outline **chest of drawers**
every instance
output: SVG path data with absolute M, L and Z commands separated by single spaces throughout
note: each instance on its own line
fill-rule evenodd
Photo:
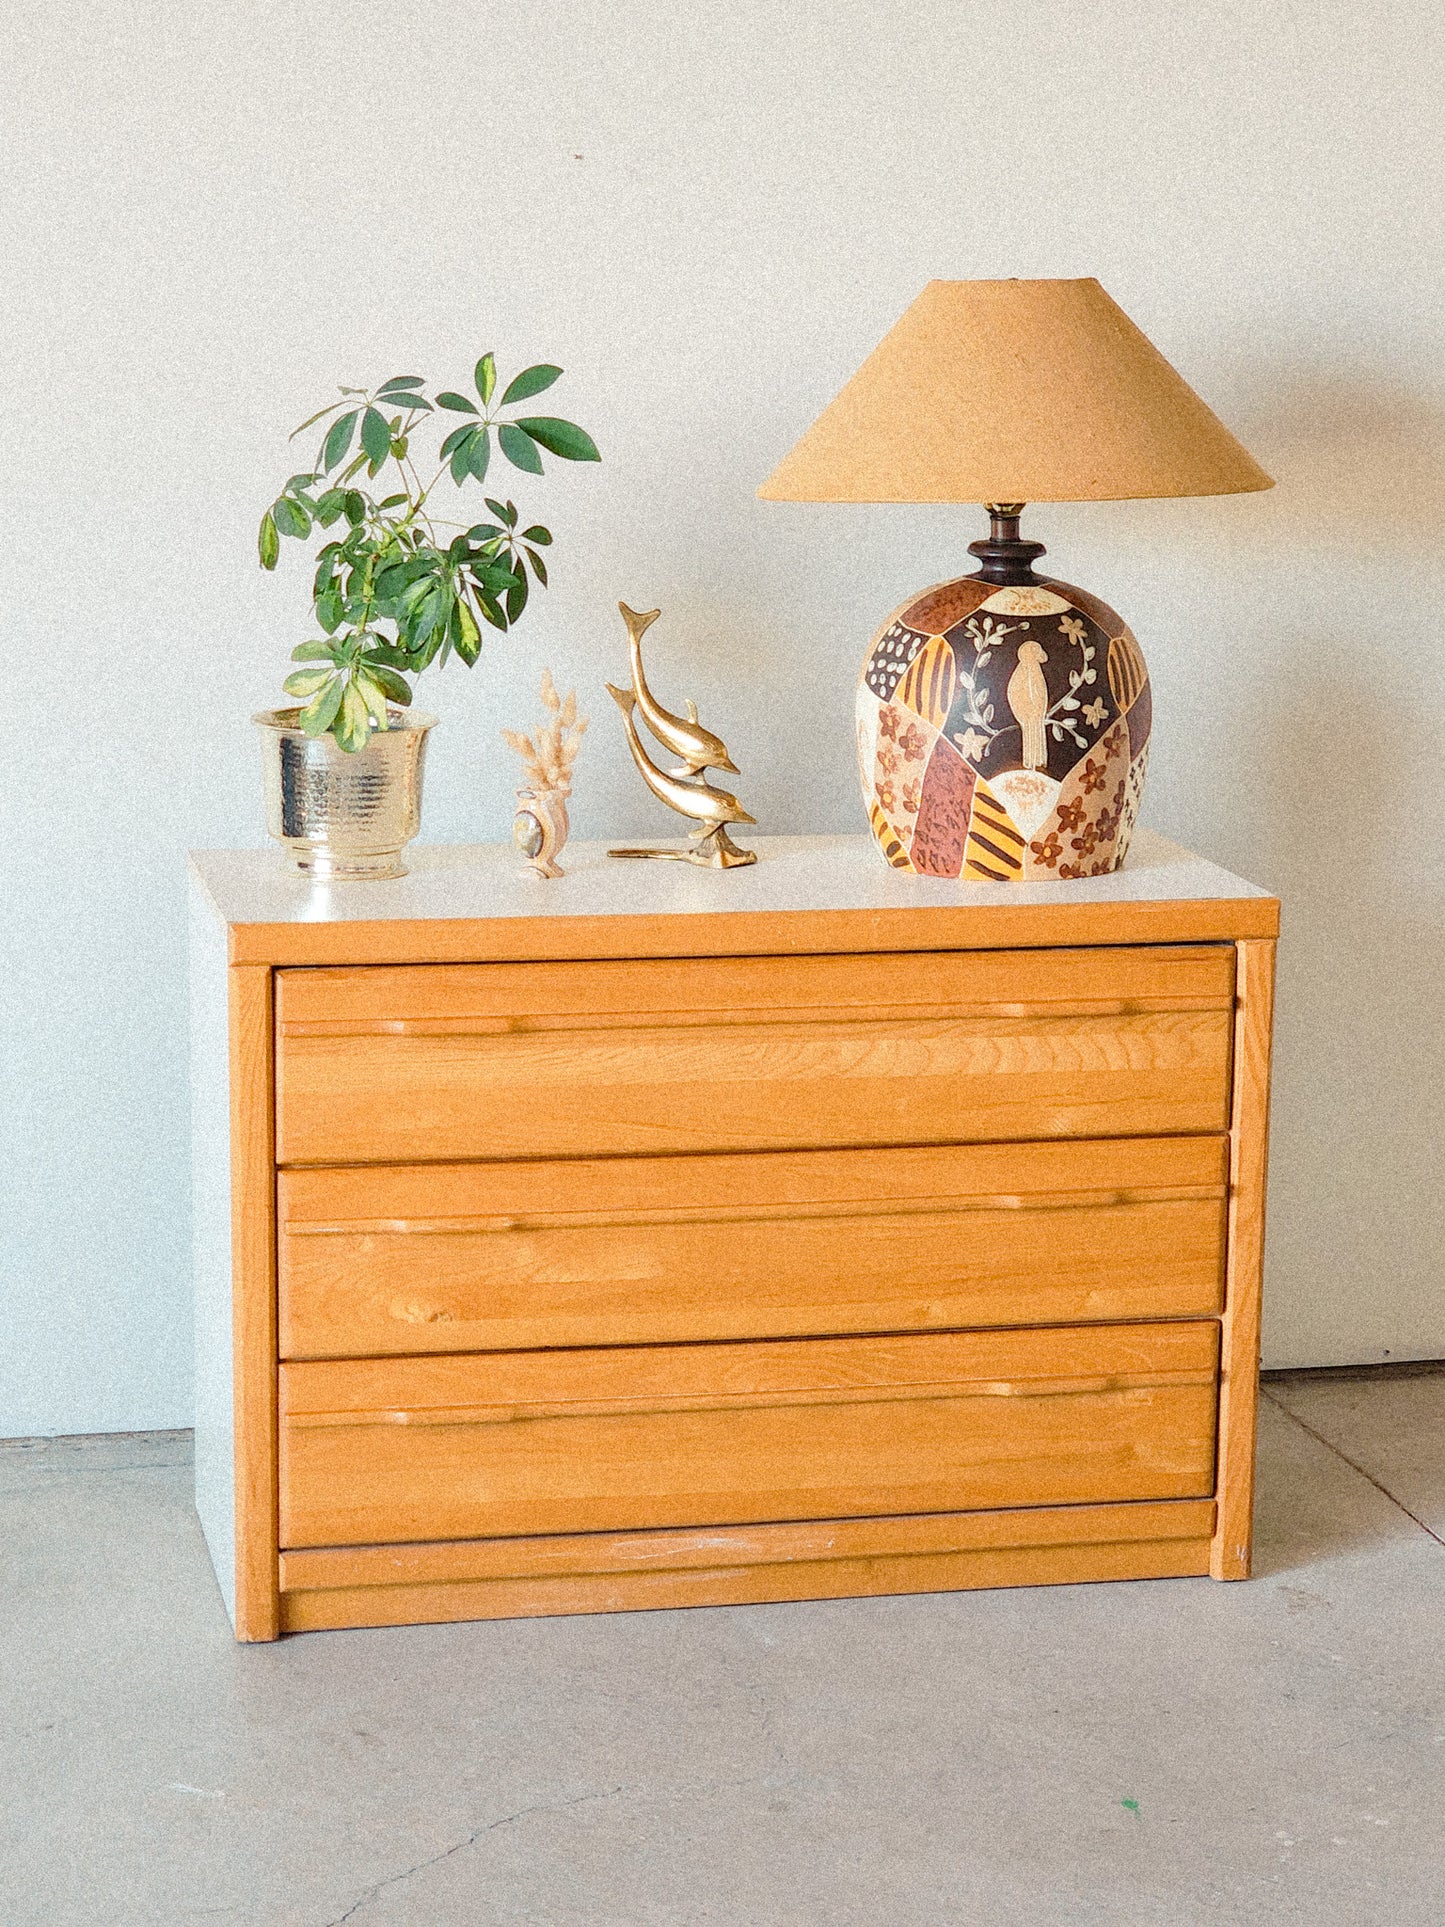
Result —
M 537 883 L 502 850 L 424 850 L 405 880 L 316 890 L 251 851 L 194 858 L 192 941 L 199 1511 L 239 1637 L 327 1627 L 1080 1580 L 1248 1571 L 1275 900 L 1163 841 L 1141 836 L 1131 867 L 1114 877 L 1044 887 L 941 884 L 887 871 L 863 838 L 760 839 L 757 868 L 719 875 L 664 865 L 615 865 L 584 844 L 561 882 Z

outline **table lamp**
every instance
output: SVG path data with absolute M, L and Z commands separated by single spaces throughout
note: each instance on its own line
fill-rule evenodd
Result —
M 1151 721 L 1150 685 L 1138 643 L 1125 622 L 1097 596 L 1034 572 L 1044 545 L 1020 537 L 1019 519 L 1025 503 L 1212 495 L 1270 488 L 1268 476 L 1092 277 L 1088 280 L 932 281 L 757 492 L 763 499 L 868 503 L 978 502 L 988 507 L 990 536 L 969 545 L 979 570 L 911 596 L 879 629 L 866 655 L 857 697 L 859 773 L 874 837 L 890 864 L 924 875 L 997 881 L 1063 879 L 1108 873 L 1123 863 L 1143 790 Z

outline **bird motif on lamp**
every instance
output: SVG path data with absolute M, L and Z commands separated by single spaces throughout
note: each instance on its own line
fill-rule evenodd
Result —
M 1152 694 L 1140 647 L 1125 621 L 1099 596 L 1034 571 L 1044 546 L 1019 535 L 1026 503 L 1211 495 L 1268 489 L 1271 479 L 1094 279 L 931 282 L 757 492 L 767 500 L 867 503 L 983 503 L 990 517 L 990 536 L 968 545 L 979 570 L 912 595 L 877 631 L 866 655 L 856 701 L 859 771 L 871 830 L 892 865 L 927 876 L 995 881 L 1066 879 L 1108 873 L 1123 864 L 1142 796 L 1152 721 Z
M 1037 641 L 1030 639 L 1019 643 L 1016 666 L 1005 690 L 1007 702 L 1020 727 L 1022 765 L 1025 770 L 1043 770 L 1047 763 L 1044 723 L 1048 708 L 1048 688 L 1040 666 L 1047 661 L 1046 653 Z

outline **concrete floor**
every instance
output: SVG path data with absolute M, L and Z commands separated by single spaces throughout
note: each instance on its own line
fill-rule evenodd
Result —
M 1259 1578 L 1244 1586 L 1194 1580 L 306 1636 L 261 1649 L 232 1644 L 188 1502 L 188 1439 L 177 1433 L 0 1446 L 0 1918 L 6 1927 L 207 1923 L 353 1927 L 691 1927 L 691 1923 L 1021 1927 L 1233 1927 L 1233 1923 L 1431 1923 L 1445 1918 L 1445 1371 L 1393 1376 L 1292 1375 L 1268 1385 L 1261 1436 Z

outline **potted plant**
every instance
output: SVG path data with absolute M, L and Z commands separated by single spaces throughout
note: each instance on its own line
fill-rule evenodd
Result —
M 494 449 L 524 474 L 542 474 L 544 450 L 569 462 L 601 459 L 589 434 L 566 419 L 514 412 L 550 387 L 563 371 L 550 363 L 526 368 L 496 398 L 497 370 L 491 352 L 475 364 L 475 398 L 451 389 L 427 396 L 423 377 L 394 377 L 374 389 L 346 388 L 292 434 L 325 424 L 314 468 L 291 477 L 261 519 L 257 543 L 262 568 L 275 569 L 283 536 L 302 540 L 331 531 L 317 553 L 312 595 L 320 636 L 297 646 L 284 688 L 298 705 L 257 715 L 266 747 L 267 825 L 302 871 L 336 879 L 403 875 L 400 851 L 417 832 L 426 734 L 436 718 L 412 713 L 411 677 L 454 656 L 471 668 L 480 654 L 485 624 L 504 632 L 524 614 L 532 583 L 546 587 L 550 532 L 538 523 L 524 527 L 514 502 L 483 496 L 491 519 L 464 523 L 440 519 L 432 498 L 444 480 L 460 489 L 485 482 Z M 432 416 L 438 424 L 462 416 L 440 442 L 436 472 L 426 480 L 413 439 Z

